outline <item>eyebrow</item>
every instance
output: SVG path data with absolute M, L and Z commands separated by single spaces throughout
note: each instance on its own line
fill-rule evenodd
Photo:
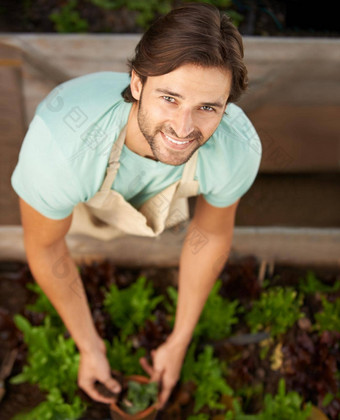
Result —
M 159 89 L 159 88 L 155 90 L 156 92 L 160 93 L 174 97 L 181 99 L 185 99 L 183 96 L 177 93 L 171 91 L 167 89 Z M 219 108 L 223 108 L 225 104 L 222 103 L 218 101 L 214 102 L 211 102 L 201 103 L 201 106 L 206 106 Z

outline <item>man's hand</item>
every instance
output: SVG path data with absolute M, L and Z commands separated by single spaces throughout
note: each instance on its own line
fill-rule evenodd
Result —
M 140 361 L 142 368 L 151 376 L 151 381 L 158 382 L 161 386 L 161 391 L 159 395 L 157 407 L 158 409 L 162 409 L 165 405 L 170 395 L 180 376 L 180 373 L 185 355 L 186 351 L 186 347 L 178 344 L 171 340 L 171 335 L 167 341 L 155 350 L 151 352 L 152 360 L 152 367 L 145 358 L 141 358 Z
M 121 390 L 120 384 L 112 378 L 109 364 L 106 357 L 105 346 L 102 342 L 98 350 L 91 352 L 80 352 L 80 361 L 78 375 L 78 385 L 83 390 L 93 399 L 99 402 L 110 404 L 115 401 L 114 397 L 106 397 L 97 390 L 95 386 L 96 381 L 98 381 L 105 386 L 108 390 L 114 394 L 118 394 Z

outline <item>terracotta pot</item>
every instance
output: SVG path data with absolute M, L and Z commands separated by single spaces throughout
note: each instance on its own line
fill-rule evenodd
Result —
M 328 418 L 320 409 L 313 405 L 312 408 L 311 413 L 307 420 L 328 420 Z
M 157 412 L 155 405 L 153 405 L 144 410 L 133 415 L 124 412 L 117 404 L 113 403 L 110 406 L 110 412 L 112 420 L 151 420 L 155 419 Z M 136 375 L 130 375 L 132 376 L 125 377 L 123 381 L 127 382 L 130 380 L 135 381 L 139 383 L 146 384 L 150 382 L 150 378 L 144 376 Z

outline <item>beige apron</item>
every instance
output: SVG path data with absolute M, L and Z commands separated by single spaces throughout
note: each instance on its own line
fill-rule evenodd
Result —
M 111 189 L 120 165 L 119 160 L 126 134 L 126 125 L 121 132 L 111 151 L 105 178 L 100 190 L 86 203 L 79 203 L 74 209 L 72 223 L 69 233 L 80 233 L 104 240 L 109 240 L 127 234 L 154 237 L 158 235 L 166 229 L 176 225 L 181 222 L 188 219 L 189 215 L 187 197 L 194 196 L 198 193 L 198 183 L 194 178 L 198 153 L 198 149 L 185 165 L 181 180 L 177 181 L 145 202 L 138 210 L 125 200 L 121 194 Z

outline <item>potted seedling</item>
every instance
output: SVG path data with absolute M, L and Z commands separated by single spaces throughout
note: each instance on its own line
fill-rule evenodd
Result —
M 137 375 L 125 377 L 122 384 L 122 390 L 118 397 L 117 401 L 110 406 L 111 414 L 111 418 L 114 420 L 153 420 L 156 416 L 156 405 L 158 393 L 158 384 L 155 382 L 150 382 L 150 379 L 146 377 Z

